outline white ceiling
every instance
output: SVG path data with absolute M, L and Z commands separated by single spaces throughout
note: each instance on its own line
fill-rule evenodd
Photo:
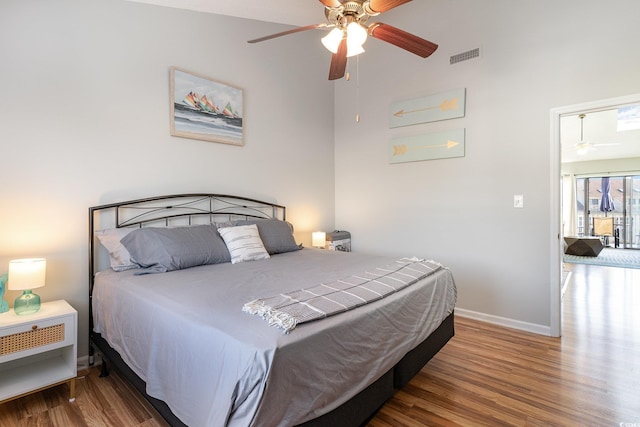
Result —
M 318 0 L 128 0 L 136 2 L 183 9 L 226 15 L 269 22 L 299 26 L 315 24 L 324 22 L 324 6 Z

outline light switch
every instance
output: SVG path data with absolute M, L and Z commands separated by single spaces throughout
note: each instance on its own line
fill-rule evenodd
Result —
M 523 208 L 523 195 L 514 195 L 514 207 L 517 208 Z

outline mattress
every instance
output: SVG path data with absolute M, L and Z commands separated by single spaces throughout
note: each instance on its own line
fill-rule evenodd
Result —
M 393 262 L 393 258 L 304 248 L 299 251 L 275 255 L 271 259 L 234 264 L 228 263 L 196 267 L 166 273 L 136 276 L 132 270 L 117 273 L 108 269 L 97 274 L 92 300 L 95 332 L 100 333 L 137 375 L 146 382 L 148 394 L 167 403 L 172 412 L 186 424 L 196 426 L 287 426 L 300 424 L 335 409 L 375 381 L 397 363 L 403 356 L 426 338 L 454 309 L 456 290 L 451 272 L 445 268 L 396 293 L 361 307 L 324 319 L 302 324 L 288 334 L 272 326 L 260 317 L 244 313 L 241 307 L 250 301 L 313 286 L 366 271 Z

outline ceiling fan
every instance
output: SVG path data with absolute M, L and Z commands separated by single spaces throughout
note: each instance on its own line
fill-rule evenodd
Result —
M 333 28 L 322 40 L 323 44 L 333 53 L 330 67 L 329 80 L 341 79 L 345 74 L 347 58 L 364 52 L 362 45 L 368 36 L 387 42 L 424 58 L 428 57 L 437 49 L 438 45 L 390 25 L 377 22 L 368 24 L 369 18 L 373 17 L 403 4 L 407 3 L 412 0 L 319 0 L 325 7 L 326 23 L 316 24 L 296 28 L 248 41 L 250 43 L 255 43 L 307 30 Z
M 580 156 L 584 155 L 591 151 L 597 150 L 597 147 L 602 146 L 610 146 L 621 145 L 618 143 L 593 143 L 583 140 L 584 133 L 583 126 L 584 122 L 585 114 L 581 114 L 577 117 L 579 117 L 581 121 L 580 126 L 580 142 L 576 143 L 574 147 L 575 147 L 576 153 Z

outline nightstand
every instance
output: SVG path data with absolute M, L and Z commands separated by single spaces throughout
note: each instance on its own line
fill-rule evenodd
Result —
M 70 401 L 75 400 L 75 379 L 77 375 L 77 311 L 64 300 L 42 303 L 39 312 L 29 315 L 17 316 L 13 310 L 0 314 L 0 403 L 67 382 L 69 383 Z
M 330 250 L 345 252 L 351 252 L 351 235 L 349 231 L 333 230 L 335 231 L 326 234 L 326 248 Z

